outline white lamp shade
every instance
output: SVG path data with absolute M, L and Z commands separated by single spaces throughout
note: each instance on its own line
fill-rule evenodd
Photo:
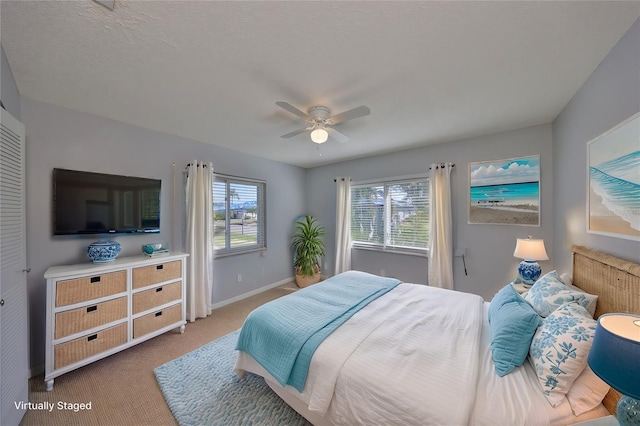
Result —
M 312 131 L 310 137 L 311 135 L 311 140 L 315 143 L 320 144 L 326 142 L 328 138 L 328 132 L 323 128 L 317 128 Z
M 517 244 L 513 256 L 521 259 L 530 260 L 547 260 L 549 259 L 544 245 L 544 241 L 540 239 L 517 239 Z

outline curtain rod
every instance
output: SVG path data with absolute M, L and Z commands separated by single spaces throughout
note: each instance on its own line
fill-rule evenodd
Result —
M 337 182 L 338 179 L 342 180 L 340 181 L 345 181 L 347 178 L 349 181 L 353 180 L 349 177 L 350 178 L 343 177 L 339 177 L 341 178 L 334 178 L 334 180 L 332 181 Z
M 436 169 L 439 168 L 443 168 L 447 165 L 450 165 L 451 167 L 455 167 L 455 163 L 450 163 L 451 162 L 447 163 L 439 163 L 435 165 Z M 429 167 L 429 170 L 433 169 L 431 168 L 433 167 Z
M 195 166 L 200 167 L 200 166 L 204 167 L 208 167 L 208 165 L 206 164 L 198 164 Z M 185 170 L 190 167 L 191 167 L 192 164 L 190 163 L 189 162 L 185 168 Z
M 188 163 L 184 169 L 183 169 L 182 173 L 184 177 L 184 178 L 188 178 L 189 174 L 189 168 L 191 167 L 192 163 Z M 197 168 L 198 167 L 208 168 L 208 165 L 204 163 L 202 164 L 196 164 Z

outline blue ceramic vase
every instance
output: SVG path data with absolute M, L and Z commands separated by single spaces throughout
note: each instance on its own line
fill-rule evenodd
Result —
M 113 261 L 121 251 L 121 246 L 118 242 L 107 240 L 100 240 L 90 244 L 87 249 L 87 256 L 95 263 L 105 263 Z

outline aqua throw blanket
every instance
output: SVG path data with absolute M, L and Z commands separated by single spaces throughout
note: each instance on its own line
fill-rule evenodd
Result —
M 348 271 L 306 288 L 263 305 L 249 314 L 241 330 L 236 349 L 248 353 L 283 386 L 289 384 L 302 393 L 312 356 L 321 342 L 337 328 L 370 302 L 390 291 L 401 283 L 397 279 L 381 277 L 358 271 Z

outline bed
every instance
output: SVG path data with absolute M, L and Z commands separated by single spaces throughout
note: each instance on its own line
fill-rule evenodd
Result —
M 247 372 L 260 375 L 279 396 L 314 425 L 391 424 L 493 425 L 498 424 L 565 425 L 614 413 L 619 394 L 601 385 L 594 393 L 586 371 L 577 372 L 564 393 L 546 391 L 538 364 L 531 357 L 500 376 L 496 372 L 502 361 L 494 358 L 492 346 L 497 325 L 498 295 L 493 307 L 476 295 L 374 278 L 375 285 L 369 293 L 353 296 L 367 302 L 356 309 L 349 309 L 328 328 L 316 325 L 322 338 L 306 337 L 297 340 L 320 340 L 314 347 L 294 346 L 296 338 L 291 335 L 273 336 L 267 327 L 283 318 L 298 328 L 309 328 L 298 320 L 302 315 L 286 304 L 290 297 L 299 293 L 304 297 L 306 288 L 282 299 L 272 312 L 249 316 L 241 333 L 235 370 L 241 376 Z M 573 264 L 571 277 L 572 295 L 581 294 L 576 300 L 584 304 L 584 311 L 595 306 L 594 318 L 605 312 L 640 312 L 640 265 L 578 246 L 572 246 Z M 294 298 L 290 300 L 305 312 L 331 312 L 333 307 L 316 306 Z M 541 341 L 542 321 L 535 320 L 533 341 Z M 336 287 L 328 292 L 336 295 L 336 289 L 349 287 L 332 279 L 325 282 Z M 272 358 L 262 353 L 266 342 L 271 342 Z M 580 398 L 593 399 L 592 395 L 599 392 L 598 401 L 589 401 L 589 407 Z M 598 296 L 596 305 L 591 299 L 583 299 L 582 293 Z M 356 273 L 346 277 L 351 280 L 369 279 Z M 506 285 L 500 293 L 511 292 Z M 320 315 L 319 324 L 328 322 Z

